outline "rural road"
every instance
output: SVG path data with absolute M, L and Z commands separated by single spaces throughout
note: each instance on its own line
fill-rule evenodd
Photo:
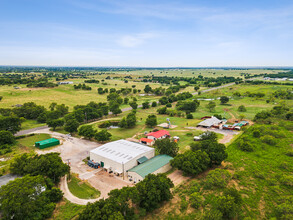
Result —
M 8 182 L 13 180 L 19 177 L 19 176 L 11 174 L 8 174 L 0 177 L 0 188 L 2 185 L 6 185 Z
M 43 127 L 38 127 L 26 130 L 22 130 L 16 133 L 15 136 L 25 135 L 26 134 L 42 129 L 48 128 L 48 126 L 41 126 Z M 217 87 L 210 88 L 205 90 L 202 90 L 201 93 L 203 93 L 219 89 L 231 86 L 235 84 L 236 83 L 231 83 L 227 84 Z M 121 109 L 122 112 L 129 111 L 133 109 L 130 107 L 125 108 Z M 196 92 L 192 93 L 192 95 L 197 95 L 198 93 L 199 92 Z M 142 108 L 142 105 L 138 105 L 138 108 Z M 109 112 L 109 115 L 112 115 L 112 112 Z

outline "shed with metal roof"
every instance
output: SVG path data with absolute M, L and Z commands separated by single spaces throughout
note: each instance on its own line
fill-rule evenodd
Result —
M 60 141 L 59 140 L 54 138 L 50 138 L 50 139 L 43 140 L 41 141 L 35 142 L 35 146 L 41 149 L 47 148 L 48 147 L 55 146 L 60 144 Z
M 164 173 L 170 170 L 171 169 L 170 160 L 174 159 L 173 158 L 173 157 L 166 155 L 158 155 L 154 157 L 143 163 L 138 165 L 138 166 L 131 168 L 133 169 L 128 170 L 128 176 L 130 180 L 131 178 L 134 182 L 138 182 L 141 181 L 149 174 L 153 174 Z

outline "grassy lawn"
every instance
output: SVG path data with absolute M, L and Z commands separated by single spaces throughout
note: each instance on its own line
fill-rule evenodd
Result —
M 45 123 L 39 123 L 35 120 L 25 120 L 21 125 L 21 129 L 24 130 L 30 129 L 46 125 Z
M 20 139 L 18 139 L 17 144 L 15 145 L 20 146 L 32 149 L 32 150 L 35 149 L 35 145 L 34 147 L 35 142 L 51 138 L 52 137 L 48 134 L 35 134 L 34 136 L 30 136 Z
M 53 216 L 49 219 L 60 220 L 66 220 L 73 219 L 83 210 L 85 206 L 74 204 L 70 202 L 64 198 L 60 203 L 58 203 L 54 211 Z
M 97 198 L 100 196 L 100 192 L 96 189 L 90 186 L 88 183 L 84 182 L 83 182 L 74 175 L 71 175 L 71 180 L 68 181 L 68 187 L 71 193 L 77 197 L 83 199 L 92 199 Z

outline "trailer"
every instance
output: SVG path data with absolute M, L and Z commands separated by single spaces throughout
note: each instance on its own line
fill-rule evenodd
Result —
M 90 160 L 88 160 L 88 164 L 87 162 L 88 166 L 89 166 L 95 169 L 96 169 L 100 168 L 100 164 L 92 161 Z

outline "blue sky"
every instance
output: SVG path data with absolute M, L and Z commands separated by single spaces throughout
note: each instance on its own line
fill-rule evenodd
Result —
M 199 1 L 195 0 L 146 0 L 29 0 L 0 0 L 0 65 L 35 65 L 58 66 L 124 66 L 147 67 L 201 67 L 224 66 L 293 66 L 293 0 L 203 0 Z

